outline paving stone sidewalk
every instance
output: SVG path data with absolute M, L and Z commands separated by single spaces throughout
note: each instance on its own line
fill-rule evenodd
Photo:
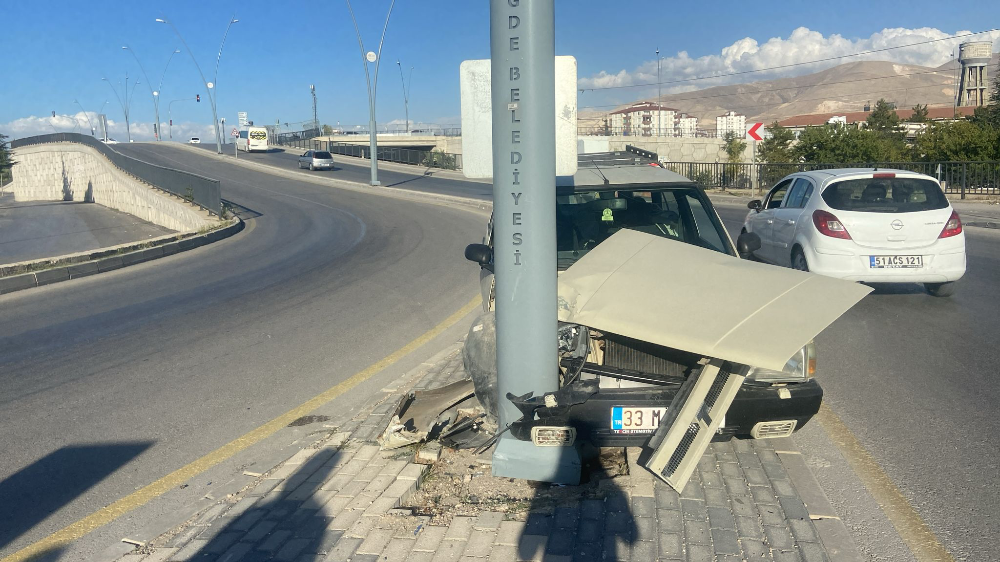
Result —
M 434 388 L 465 377 L 459 352 L 454 348 L 438 361 L 408 374 L 394 388 L 384 389 L 354 417 L 339 421 L 332 433 L 258 477 L 250 487 L 191 517 L 187 522 L 118 559 L 122 562 L 218 561 L 222 562 L 289 561 L 501 561 L 532 560 L 557 562 L 610 560 L 763 561 L 825 561 L 856 560 L 856 553 L 825 547 L 815 520 L 786 470 L 784 441 L 733 441 L 713 444 L 681 495 L 635 464 L 637 450 L 627 451 L 631 474 L 613 479 L 602 499 L 584 500 L 529 514 L 523 522 L 497 512 L 485 512 L 476 517 L 454 517 L 449 526 L 430 525 L 430 520 L 397 508 L 412 496 L 428 466 L 412 463 L 412 452 L 381 451 L 375 442 L 399 396 L 413 388 Z

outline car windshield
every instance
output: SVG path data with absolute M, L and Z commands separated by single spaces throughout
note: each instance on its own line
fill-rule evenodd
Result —
M 626 228 L 684 242 L 724 253 L 732 253 L 726 238 L 710 204 L 695 188 L 654 188 L 640 191 L 608 190 L 582 191 L 557 196 L 557 252 L 559 269 L 567 268 L 600 243 L 622 228 Z
M 864 178 L 841 181 L 829 185 L 822 193 L 823 200 L 835 210 L 862 212 L 899 213 L 926 211 L 946 208 L 949 204 L 942 191 L 936 182 L 929 179 L 906 177 L 892 178 Z
M 314 157 L 318 159 L 332 159 L 332 157 L 331 153 L 327 152 L 314 152 Z

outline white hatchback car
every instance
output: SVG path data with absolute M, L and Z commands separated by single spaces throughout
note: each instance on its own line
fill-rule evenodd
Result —
M 954 283 L 966 272 L 966 245 L 961 221 L 934 178 L 909 171 L 866 169 L 831 169 L 790 174 L 772 188 L 763 201 L 752 200 L 742 231 L 757 233 L 762 245 L 752 255 L 769 263 L 849 280 L 876 283 L 923 283 L 929 294 L 949 297 L 954 291 Z

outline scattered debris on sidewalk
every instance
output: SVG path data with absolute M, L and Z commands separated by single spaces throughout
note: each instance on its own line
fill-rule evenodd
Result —
M 496 425 L 487 421 L 485 413 L 476 397 L 472 380 L 466 379 L 432 390 L 419 390 L 405 395 L 399 402 L 388 426 L 378 440 L 383 450 L 395 449 L 437 439 L 446 446 L 460 448 L 476 448 L 486 444 L 496 431 Z
M 585 499 L 602 499 L 607 492 L 624 486 L 615 482 L 615 478 L 628 476 L 628 465 L 623 448 L 603 449 L 600 455 L 585 462 L 583 482 L 580 486 L 568 486 L 491 476 L 492 449 L 478 455 L 471 449 L 459 449 L 443 448 L 439 461 L 433 464 L 421 483 L 419 489 L 405 505 L 414 515 L 430 517 L 430 523 L 436 525 L 448 525 L 454 516 L 474 516 L 484 512 L 503 512 L 509 520 L 524 520 L 529 512 L 551 513 L 558 506 L 566 506 Z

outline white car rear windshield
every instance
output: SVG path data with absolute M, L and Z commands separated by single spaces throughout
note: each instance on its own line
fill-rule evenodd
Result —
M 902 213 L 942 209 L 948 207 L 948 201 L 936 182 L 928 179 L 898 177 L 900 178 L 864 178 L 841 181 L 829 185 L 822 193 L 823 199 L 832 209 L 859 212 Z
M 331 153 L 318 151 L 314 153 L 314 157 L 318 159 L 332 159 L 332 157 Z

